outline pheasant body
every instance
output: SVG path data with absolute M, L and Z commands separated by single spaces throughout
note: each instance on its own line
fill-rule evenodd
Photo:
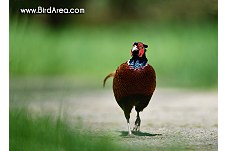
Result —
M 134 69 L 129 66 L 127 62 L 122 64 L 117 68 L 113 81 L 113 89 L 115 98 L 118 103 L 126 97 L 126 98 L 129 97 L 136 95 L 141 95 L 149 97 L 151 97 L 155 89 L 156 83 L 156 76 L 153 67 L 148 64 L 142 68 L 140 69 Z

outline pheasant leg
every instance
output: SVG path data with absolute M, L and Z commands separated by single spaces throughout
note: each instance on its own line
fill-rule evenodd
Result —
M 127 120 L 128 132 L 129 132 L 128 135 L 132 135 L 130 123 L 128 118 Z
M 137 117 L 135 123 L 135 127 L 134 125 L 133 131 L 140 131 L 140 126 L 141 120 L 139 114 L 139 112 L 137 112 Z

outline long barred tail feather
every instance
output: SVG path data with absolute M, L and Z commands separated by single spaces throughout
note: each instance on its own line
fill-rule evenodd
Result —
M 115 71 L 106 76 L 103 82 L 103 87 L 105 87 L 106 80 L 111 77 L 114 77 L 115 73 Z

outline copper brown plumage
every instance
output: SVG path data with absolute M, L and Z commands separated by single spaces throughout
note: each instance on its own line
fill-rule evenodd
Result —
M 112 76 L 114 77 L 113 82 L 113 90 L 115 98 L 118 104 L 122 109 L 124 112 L 125 117 L 127 121 L 129 133 L 130 136 L 131 134 L 131 130 L 129 120 L 131 111 L 134 106 L 137 113 L 137 118 L 135 122 L 135 126 L 133 130 L 138 131 L 140 130 L 140 125 L 141 121 L 139 116 L 139 112 L 143 111 L 143 110 L 148 104 L 152 96 L 156 86 L 156 76 L 155 71 L 152 66 L 150 66 L 147 62 L 146 54 L 145 53 L 148 46 L 140 42 L 135 42 L 131 51 L 131 54 L 132 58 L 128 61 L 120 65 L 115 72 L 109 74 L 104 80 L 104 86 L 107 79 Z

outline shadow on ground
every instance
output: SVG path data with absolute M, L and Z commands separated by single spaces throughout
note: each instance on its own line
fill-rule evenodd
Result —
M 138 136 L 160 136 L 163 134 L 153 134 L 145 132 L 140 132 L 142 131 L 138 132 L 132 131 L 133 135 Z M 117 131 L 121 133 L 120 136 L 128 136 L 128 131 Z

